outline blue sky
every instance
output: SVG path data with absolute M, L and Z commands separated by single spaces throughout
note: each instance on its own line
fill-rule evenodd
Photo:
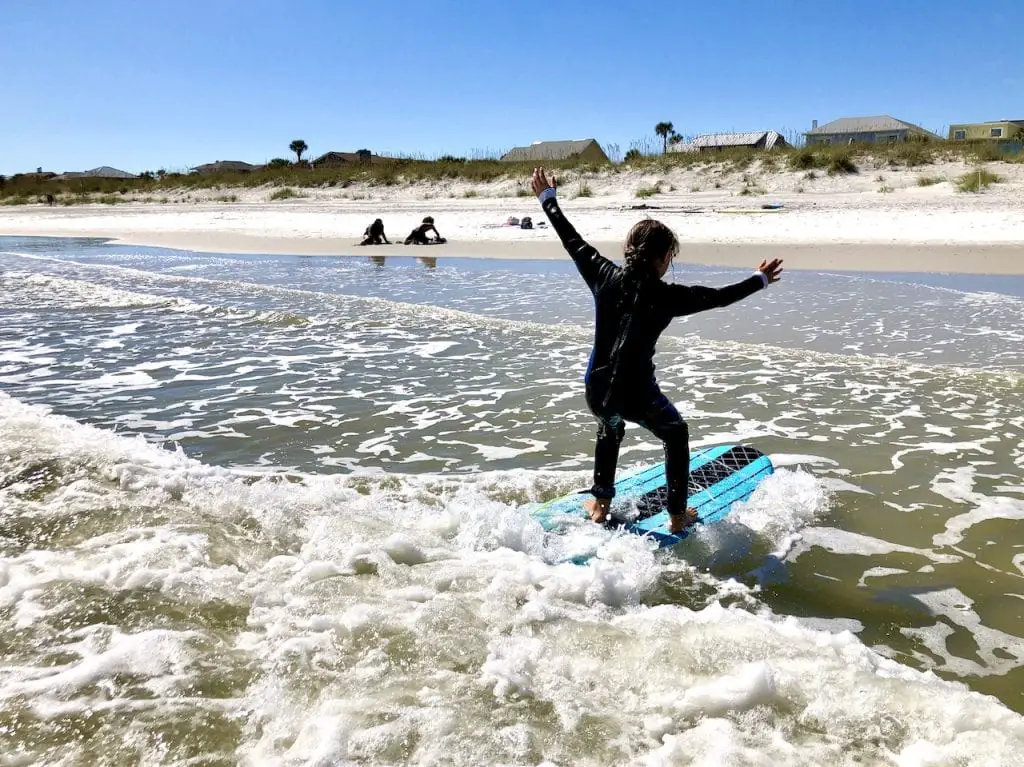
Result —
M 947 0 L 899 0 L 886 4 L 835 4 L 800 0 L 637 3 L 565 0 L 508 4 L 475 0 L 88 0 L 3 0 L 0 4 L 0 173 L 9 174 L 41 167 L 58 172 L 110 165 L 131 171 L 184 168 L 223 158 L 260 162 L 288 154 L 289 141 L 302 137 L 313 154 L 369 148 L 375 152 L 427 156 L 497 152 L 536 140 L 591 137 L 625 150 L 638 141 L 656 142 L 653 125 L 669 119 L 680 133 L 767 129 L 798 132 L 840 116 L 888 114 L 937 130 L 953 122 L 1024 117 L 1024 73 L 1019 14 Z

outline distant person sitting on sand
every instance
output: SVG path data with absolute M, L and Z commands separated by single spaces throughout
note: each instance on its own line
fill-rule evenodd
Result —
M 391 244 L 387 239 L 384 230 L 384 226 L 381 219 L 377 218 L 364 232 L 364 240 L 359 244 L 364 246 L 368 245 Z
M 435 226 L 433 217 L 427 215 L 418 227 L 414 229 L 406 239 L 405 244 L 429 244 L 446 243 L 445 239 L 441 237 Z M 435 239 L 431 240 L 427 238 L 427 232 L 434 231 Z

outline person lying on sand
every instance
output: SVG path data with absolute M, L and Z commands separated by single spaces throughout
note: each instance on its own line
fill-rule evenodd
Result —
M 364 232 L 364 240 L 358 244 L 363 246 L 370 245 L 391 244 L 387 239 L 384 230 L 384 226 L 381 219 L 377 218 Z
M 673 318 L 732 304 L 779 280 L 782 260 L 763 261 L 753 275 L 738 283 L 721 288 L 666 283 L 662 280 L 679 248 L 675 234 L 664 224 L 649 218 L 638 222 L 628 233 L 624 247 L 625 267 L 620 267 L 600 255 L 596 249 L 583 240 L 563 214 L 557 202 L 555 177 L 549 183 L 542 167 L 534 170 L 531 186 L 549 220 L 594 296 L 596 311 L 595 337 L 585 377 L 585 398 L 598 424 L 591 500 L 585 504 L 592 521 L 606 522 L 615 492 L 614 479 L 619 450 L 627 420 L 645 427 L 664 442 L 670 533 L 680 533 L 699 520 L 695 511 L 687 505 L 689 472 L 689 437 L 687 424 L 659 388 L 654 373 L 653 357 L 657 340 Z
M 434 224 L 434 219 L 430 216 L 426 216 L 418 227 L 414 229 L 406 239 L 404 244 L 434 244 L 447 242 L 440 235 Z M 431 240 L 427 238 L 427 232 L 434 231 L 435 239 Z

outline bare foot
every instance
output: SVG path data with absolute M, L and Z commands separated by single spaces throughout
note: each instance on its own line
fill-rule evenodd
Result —
M 584 502 L 584 507 L 593 522 L 600 523 L 604 523 L 608 518 L 610 506 L 610 499 L 599 499 L 595 498 Z
M 694 509 L 687 507 L 685 514 L 669 515 L 668 531 L 673 534 L 678 534 L 683 532 L 694 524 L 699 520 L 697 512 Z

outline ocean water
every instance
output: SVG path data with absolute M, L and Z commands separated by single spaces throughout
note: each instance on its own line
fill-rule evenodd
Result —
M 779 469 L 745 506 L 668 552 L 585 523 L 566 534 L 591 538 L 600 555 L 587 566 L 552 563 L 528 506 L 588 485 L 593 429 L 581 392 L 592 321 L 589 295 L 569 262 L 524 263 L 465 259 L 246 257 L 108 245 L 98 240 L 0 238 L 0 765 L 398 765 L 1013 765 L 1024 750 L 1024 278 L 786 273 L 783 282 L 732 307 L 677 321 L 659 345 L 658 378 L 690 422 L 694 446 L 742 440 L 770 454 Z M 631 426 L 619 461 L 624 470 L 660 460 L 659 444 Z M 742 271 L 678 266 L 669 278 L 718 286 L 745 276 Z

